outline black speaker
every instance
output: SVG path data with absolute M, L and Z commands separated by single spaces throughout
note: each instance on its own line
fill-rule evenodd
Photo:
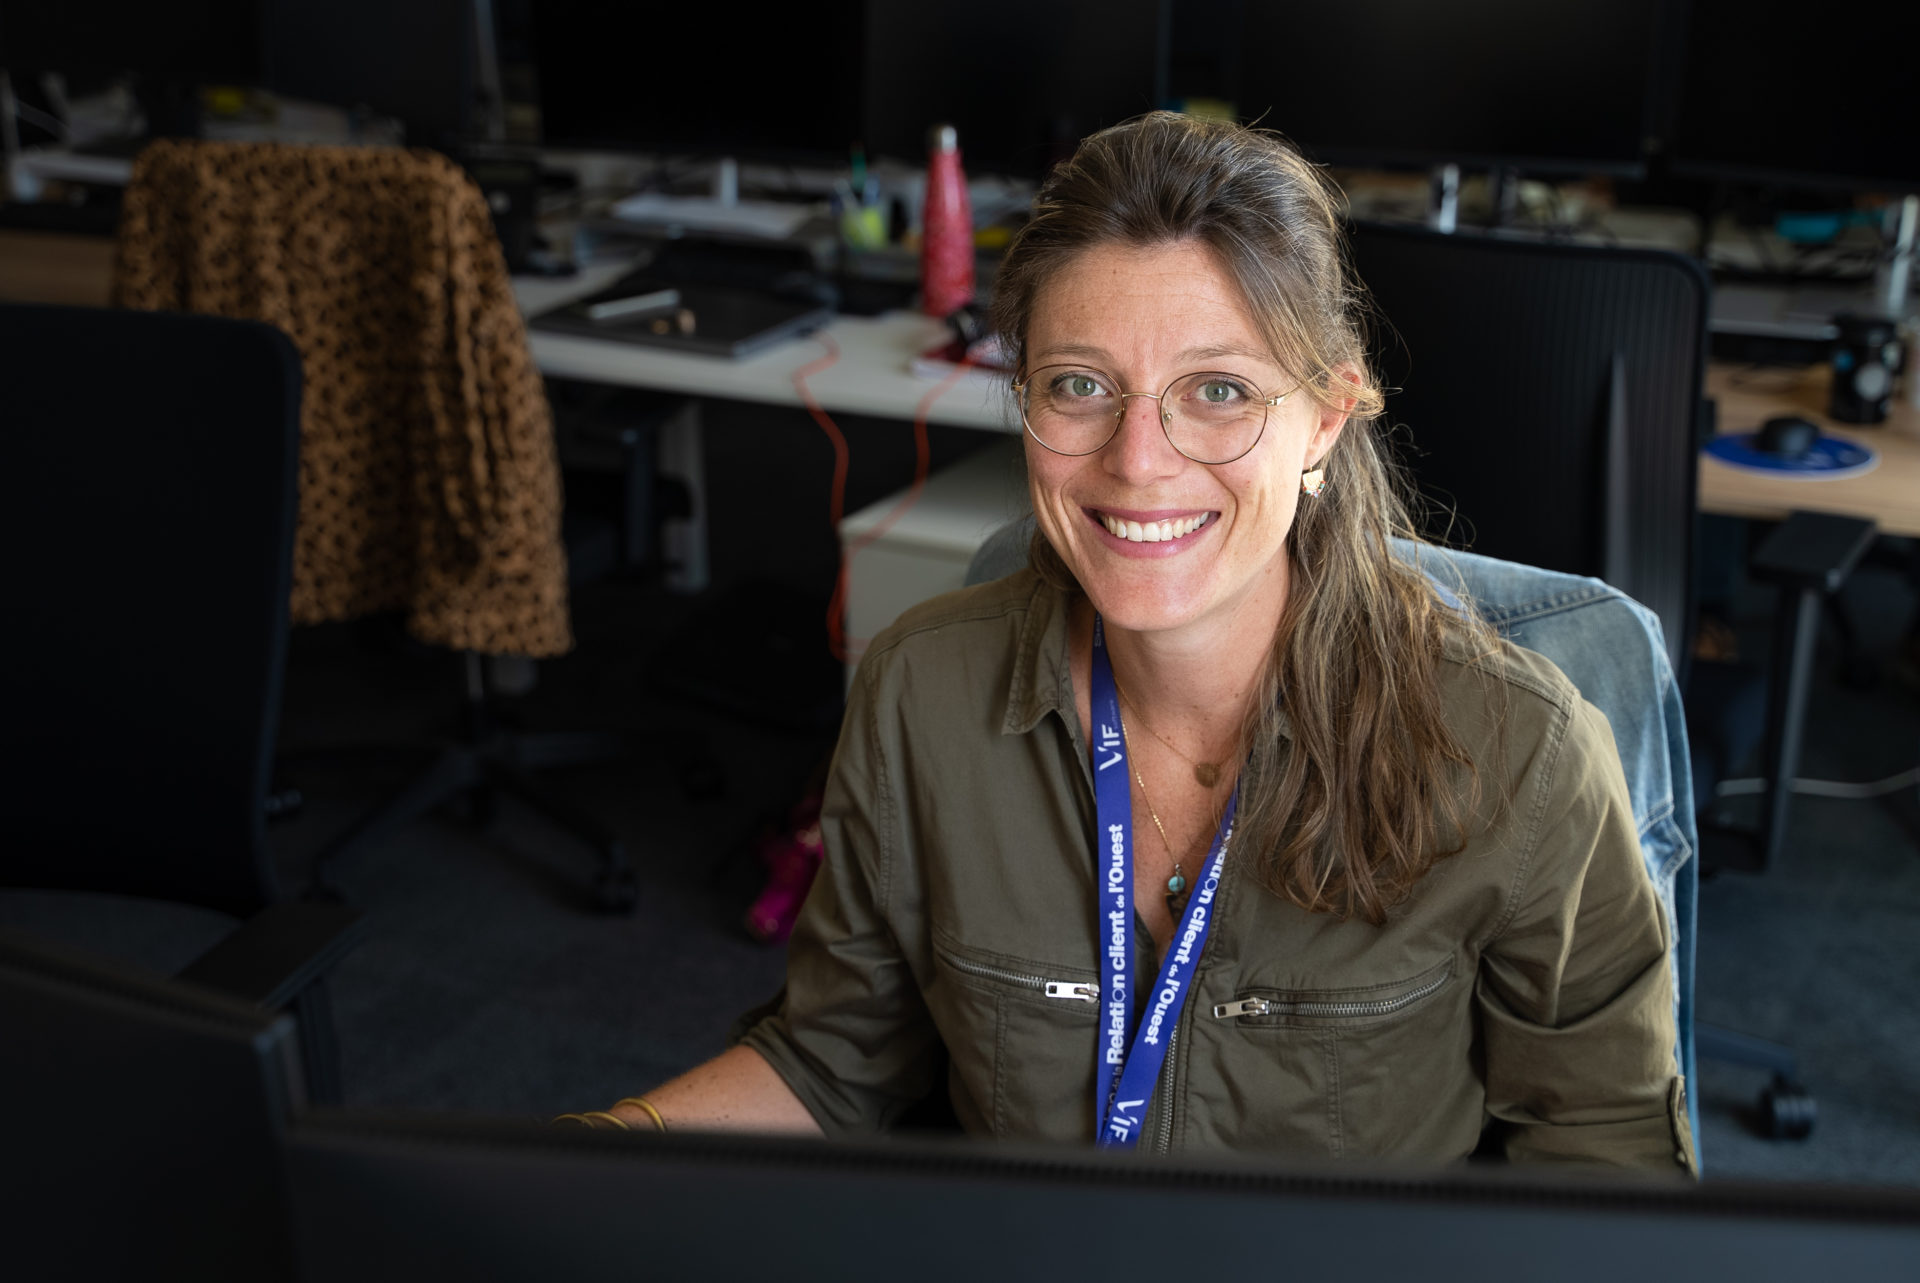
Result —
M 1832 380 L 1829 415 L 1838 421 L 1866 424 L 1883 422 L 1887 416 L 1892 389 L 1904 363 L 1904 350 L 1893 322 L 1883 316 L 1844 314 L 1834 317 L 1839 333 L 1832 357 Z

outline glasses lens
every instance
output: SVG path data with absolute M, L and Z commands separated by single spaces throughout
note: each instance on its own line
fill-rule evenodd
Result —
M 1224 373 L 1199 373 L 1183 377 L 1170 388 L 1163 399 L 1168 436 L 1178 450 L 1199 462 L 1227 462 L 1246 454 L 1258 440 L 1265 425 L 1267 407 L 1260 391 L 1245 380 Z
M 1033 371 L 1021 393 L 1021 409 L 1028 428 L 1047 448 L 1066 454 L 1084 454 L 1098 449 L 1113 435 L 1123 402 L 1108 376 L 1097 371 L 1068 366 L 1049 366 Z

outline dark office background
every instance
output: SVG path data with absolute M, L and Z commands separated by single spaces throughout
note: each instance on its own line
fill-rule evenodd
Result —
M 1329 161 L 1418 170 L 1448 160 L 1548 177 L 1601 172 L 1623 193 L 1715 212 L 1847 203 L 1856 191 L 1920 188 L 1912 125 L 1913 6 L 1838 6 L 1851 20 L 1781 22 L 1763 6 L 1653 3 L 1263 4 L 1256 0 L 1132 0 L 1103 4 L 823 3 L 784 27 L 643 6 L 500 0 L 492 6 L 507 98 L 533 99 L 551 142 L 840 167 L 858 142 L 873 156 L 915 161 L 934 119 L 955 121 L 971 168 L 1033 179 L 1086 132 L 1164 102 L 1224 98 Z M 575 649 L 502 710 L 516 725 L 613 730 L 628 743 L 621 757 L 555 776 L 555 789 L 626 836 L 635 858 L 639 907 L 633 917 L 596 914 L 578 889 L 588 856 L 512 805 L 483 825 L 454 810 L 393 833 L 339 870 L 343 890 L 369 913 L 369 939 L 340 966 L 334 994 L 349 1103 L 531 1116 L 606 1104 L 717 1051 L 733 1018 L 780 983 L 781 951 L 750 939 L 741 919 L 765 872 L 759 860 L 830 751 L 834 726 L 807 713 L 838 679 L 823 625 L 839 549 L 825 516 L 833 459 L 826 440 L 801 412 L 714 401 L 705 414 L 713 584 L 697 598 L 667 592 L 655 564 L 574 583 Z M 1823 1113 L 1809 1142 L 1761 1141 L 1747 1116 L 1764 1075 L 1708 1066 L 1700 1084 L 1708 1173 L 1920 1185 L 1920 812 L 1911 791 L 1876 801 L 1801 800 L 1783 863 L 1762 877 L 1717 876 L 1702 889 L 1699 1015 L 1796 1046 Z M 465 156 L 477 100 L 471 4 L 228 0 L 142 5 L 0 3 L 0 55 L 25 99 L 45 106 L 25 71 L 64 66 L 78 89 L 131 69 L 150 104 L 180 106 L 180 84 L 233 80 L 402 118 L 411 136 Z M 420 741 L 443 729 L 459 697 L 456 669 L 380 618 L 296 630 L 289 662 L 281 779 L 304 803 L 271 831 L 276 860 L 290 884 L 304 883 L 310 858 L 408 769 L 403 753 L 337 757 L 306 750 L 346 740 Z M 1823 638 L 1803 776 L 1875 780 L 1912 766 L 1920 740 L 1920 678 L 1910 637 L 1916 601 L 1908 542 L 1890 539 L 1842 597 L 1858 635 L 1848 675 L 1833 636 Z M 899 425 L 841 415 L 852 449 L 848 511 L 898 490 L 913 477 L 913 445 Z M 1706 572 L 1742 651 L 1764 656 L 1773 595 L 1740 577 L 1737 554 Z M 106 946 L 154 966 L 179 966 L 199 949 L 194 932 L 157 934 L 131 917 L 104 927 Z M 782 708 L 714 696 L 712 678 L 774 665 L 810 687 Z M 969 431 L 934 429 L 935 468 L 978 447 Z M 8 920 L 53 922 L 52 901 L 13 895 Z M 1793 114 L 1794 102 L 1843 106 L 1843 133 Z M 1717 518 L 1702 546 L 1740 548 L 1746 532 Z M 586 413 L 593 396 L 556 385 L 558 413 Z M 1742 66 L 1793 66 L 1785 93 Z M 569 478 L 588 524 L 598 481 Z M 1562 66 L 1551 53 L 1572 41 L 1587 55 Z M 742 597 L 769 604 L 759 627 Z M 1884 49 L 1899 71 L 1868 67 Z

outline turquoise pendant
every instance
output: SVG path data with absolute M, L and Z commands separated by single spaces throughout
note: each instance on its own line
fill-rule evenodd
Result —
M 1167 882 L 1165 900 L 1171 917 L 1178 921 L 1185 906 L 1187 882 L 1177 862 L 1175 870 Z

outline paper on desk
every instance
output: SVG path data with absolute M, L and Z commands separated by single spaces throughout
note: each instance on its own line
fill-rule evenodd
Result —
M 677 226 L 774 238 L 789 238 L 814 215 L 810 206 L 769 202 L 741 202 L 726 205 L 710 197 L 680 197 L 643 192 L 617 202 L 610 211 L 619 220 L 641 224 Z

